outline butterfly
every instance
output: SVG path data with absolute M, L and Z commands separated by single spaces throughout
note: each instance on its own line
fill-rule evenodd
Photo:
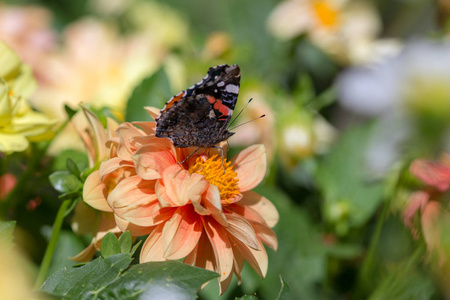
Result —
M 155 118 L 156 126 L 156 137 L 165 138 L 170 139 L 175 146 L 181 148 L 196 146 L 198 148 L 194 152 L 201 148 L 218 148 L 215 145 L 227 139 L 235 133 L 227 130 L 227 128 L 237 101 L 240 85 L 240 70 L 238 65 L 228 65 L 224 64 L 209 68 L 205 77 L 198 83 L 174 96 L 166 103 L 159 116 Z

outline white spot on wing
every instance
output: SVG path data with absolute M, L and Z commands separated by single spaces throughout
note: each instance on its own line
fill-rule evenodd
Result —
M 210 110 L 209 115 L 208 115 L 210 119 L 215 118 L 215 114 L 213 110 Z
M 225 89 L 226 89 L 227 92 L 238 94 L 239 92 L 239 86 L 231 84 L 228 84 Z
M 216 86 L 221 87 L 225 85 L 226 84 L 222 81 L 216 84 L 218 85 Z

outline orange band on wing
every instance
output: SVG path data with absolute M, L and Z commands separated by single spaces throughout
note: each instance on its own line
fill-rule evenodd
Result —
M 231 116 L 233 110 L 232 110 L 222 103 L 222 101 L 217 99 L 212 96 L 206 96 L 208 102 L 212 104 L 214 109 L 220 112 L 222 114 L 218 117 L 221 118 Z
M 185 94 L 185 92 L 183 91 L 178 94 L 172 97 L 166 104 L 162 110 L 163 111 L 167 110 L 168 109 L 172 106 L 177 102 L 180 101 Z

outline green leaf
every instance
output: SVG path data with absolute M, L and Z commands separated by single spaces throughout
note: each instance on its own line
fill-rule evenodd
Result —
M 315 111 L 319 111 L 323 108 L 328 106 L 334 103 L 336 99 L 336 96 L 335 91 L 333 88 L 329 88 L 316 97 L 309 103 L 308 103 L 307 107 Z
M 65 268 L 56 272 L 47 279 L 42 286 L 41 290 L 45 291 L 57 297 L 64 297 L 67 299 L 94 299 L 98 298 L 98 294 L 102 292 L 107 285 L 111 284 L 114 280 L 118 278 L 119 274 L 128 267 L 132 260 L 130 254 L 118 254 L 104 259 L 100 257 L 89 263 L 78 268 Z
M 152 106 L 162 108 L 165 102 L 170 99 L 172 95 L 169 80 L 163 68 L 160 69 L 160 70 L 146 78 L 136 87 L 128 101 L 126 111 L 126 115 L 125 119 L 128 121 L 132 121 L 139 120 L 143 121 L 151 119 L 147 112 L 142 108 L 145 106 Z
M 68 171 L 72 174 L 78 178 L 80 177 L 80 171 L 78 167 L 74 161 L 70 158 L 68 158 L 66 162 L 66 166 Z
M 294 298 L 291 292 L 291 289 L 281 276 L 280 275 L 281 287 L 281 288 L 276 300 L 283 300 L 292 299 Z
M 130 232 L 129 231 L 125 231 L 127 232 L 122 233 L 118 240 L 120 245 L 120 249 L 121 253 L 130 253 L 132 246 L 132 237 Z
M 373 131 L 373 127 L 370 123 L 347 131 L 341 138 L 330 154 L 323 160 L 319 166 L 317 177 L 319 188 L 322 191 L 324 199 L 323 212 L 326 219 L 329 223 L 334 225 L 337 233 L 343 235 L 347 233 L 350 228 L 358 228 L 364 224 L 372 217 L 382 200 L 383 186 L 380 182 L 370 182 L 367 178 L 368 173 L 365 163 L 366 151 Z
M 118 299 L 148 299 L 158 299 L 157 294 L 163 299 L 196 299 L 196 291 L 205 283 L 212 279 L 219 277 L 217 273 L 190 266 L 177 261 L 169 261 L 165 262 L 152 262 L 134 265 L 119 278 L 99 293 L 99 298 Z
M 13 246 L 13 233 L 16 223 L 16 221 L 3 221 L 1 222 L 0 223 L 0 241 L 2 245 L 6 245 L 5 244 Z
M 78 110 L 73 110 L 70 106 L 66 105 L 64 105 L 64 108 L 68 116 L 68 120 L 69 120 L 76 114 Z
M 278 224 L 274 228 L 278 241 L 279 248 L 276 252 L 268 249 L 269 263 L 269 268 L 266 276 L 264 280 L 261 279 L 258 287 L 246 288 L 248 281 L 243 278 L 242 282 L 242 286 L 245 290 L 248 293 L 257 289 L 259 294 L 264 295 L 264 299 L 276 299 L 280 290 L 280 273 L 285 281 L 289 282 L 292 294 L 292 299 L 320 299 L 325 298 L 316 287 L 326 280 L 327 272 L 327 264 L 328 260 L 326 248 L 322 239 L 322 234 L 317 227 L 312 221 L 309 213 L 304 209 L 300 209 L 284 192 L 279 189 L 272 187 L 261 185 L 254 190 L 273 202 L 277 209 L 280 216 Z
M 101 244 L 101 253 L 102 257 L 107 258 L 114 255 L 121 253 L 121 247 L 117 238 L 115 234 L 111 232 L 108 232 L 104 237 Z
M 258 298 L 256 296 L 252 295 L 244 295 L 244 296 L 237 298 L 236 296 L 235 300 L 258 300 Z
M 75 176 L 69 172 L 67 171 L 57 171 L 53 173 L 49 176 L 49 178 L 50 182 L 54 188 L 58 191 L 62 193 L 67 193 L 76 192 L 80 190 L 82 186 L 82 182 Z
M 138 240 L 138 241 L 132 248 L 130 253 L 132 254 L 130 255 L 134 255 L 134 254 L 137 250 L 143 241 L 144 240 Z

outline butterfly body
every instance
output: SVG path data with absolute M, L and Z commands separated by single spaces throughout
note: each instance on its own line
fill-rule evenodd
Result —
M 182 148 L 194 146 L 205 148 L 209 148 L 227 139 L 235 133 L 227 131 L 227 126 L 231 118 L 238 96 L 240 84 L 240 68 L 236 65 L 220 65 L 215 67 L 210 68 L 204 79 L 190 88 L 177 94 L 168 101 L 156 119 L 156 136 L 170 139 L 176 147 Z

